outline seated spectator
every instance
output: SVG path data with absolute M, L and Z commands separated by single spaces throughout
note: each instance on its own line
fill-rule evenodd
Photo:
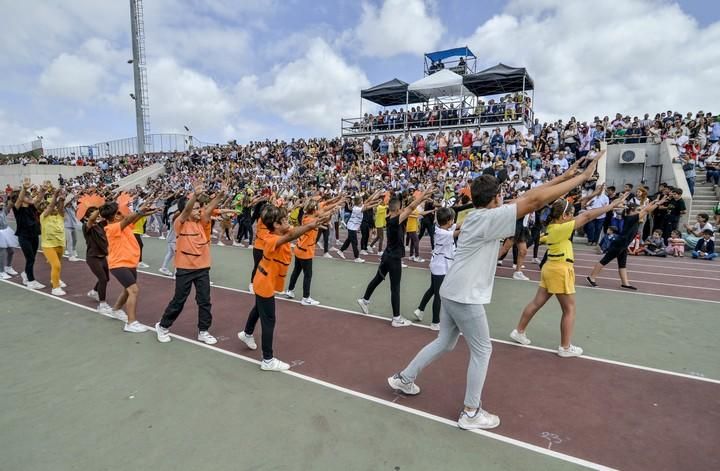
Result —
M 715 249 L 714 242 L 711 238 L 713 234 L 713 230 L 703 230 L 703 236 L 697 243 L 692 253 L 692 258 L 698 258 L 706 260 L 712 260 L 717 257 L 717 253 L 715 253 Z
M 631 242 L 628 247 L 628 254 L 637 256 L 645 254 L 645 249 L 640 233 L 637 233 Z
M 671 255 L 675 257 L 683 257 L 685 249 L 685 241 L 681 237 L 680 232 L 676 230 L 673 230 L 670 237 L 668 239 L 668 245 L 666 248 L 666 252 Z
M 658 229 L 653 231 L 652 236 L 648 238 L 645 242 L 645 253 L 650 256 L 666 257 L 667 254 L 664 240 L 662 236 L 662 231 Z
M 609 226 L 605 235 L 600 242 L 599 246 L 602 252 L 603 253 L 607 252 L 608 249 L 614 240 L 615 240 L 619 237 L 618 232 L 618 228 L 615 226 Z
M 696 222 L 694 225 L 684 224 L 684 226 L 687 231 L 682 233 L 682 237 L 688 247 L 692 249 L 702 237 L 705 230 L 710 230 L 711 232 L 715 229 L 713 227 L 709 222 L 709 217 L 707 213 L 699 213 L 696 217 Z

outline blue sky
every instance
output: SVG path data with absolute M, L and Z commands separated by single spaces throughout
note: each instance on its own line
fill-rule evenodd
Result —
M 536 82 L 536 111 L 543 120 L 573 115 L 586 119 L 618 111 L 633 114 L 668 109 L 718 111 L 718 99 L 711 99 L 720 69 L 720 12 L 708 1 L 613 0 L 592 3 L 580 0 L 448 1 L 432 0 L 303 1 L 299 0 L 147 0 L 145 10 L 152 131 L 173 133 L 188 124 L 198 138 L 217 143 L 234 137 L 243 143 L 250 139 L 338 135 L 340 118 L 359 114 L 359 89 L 397 77 L 410 82 L 422 78 L 423 52 L 469 44 L 478 57 L 478 68 L 501 63 L 526 66 Z M 48 146 L 86 144 L 133 135 L 132 71 L 126 60 L 130 57 L 128 5 L 126 1 L 94 0 L 19 2 L 0 0 L 9 19 L 0 50 L 0 145 L 26 142 L 36 135 L 44 135 Z

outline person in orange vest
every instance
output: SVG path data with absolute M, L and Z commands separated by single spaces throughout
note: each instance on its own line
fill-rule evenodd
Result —
M 197 340 L 210 345 L 217 343 L 217 339 L 208 332 L 212 322 L 211 305 L 211 288 L 209 275 L 211 264 L 210 242 L 203 227 L 210 221 L 216 208 L 225 195 L 224 188 L 220 190 L 208 204 L 203 206 L 198 200 L 204 189 L 204 185 L 200 184 L 195 187 L 193 195 L 189 199 L 178 217 L 174 220 L 173 225 L 176 236 L 175 269 L 175 294 L 167 306 L 161 319 L 155 326 L 158 342 L 165 343 L 170 341 L 170 328 L 182 311 L 193 286 L 196 291 L 196 300 L 198 307 L 198 333 Z
M 262 257 L 253 280 L 255 299 L 255 305 L 249 314 L 244 330 L 238 333 L 238 338 L 251 350 L 258 349 L 253 335 L 256 325 L 259 319 L 262 326 L 261 346 L 263 358 L 260 367 L 262 371 L 282 371 L 290 369 L 290 365 L 274 357 L 273 344 L 274 329 L 276 321 L 274 292 L 283 290 L 285 279 L 291 259 L 291 253 L 290 242 L 313 230 L 317 230 L 329 221 L 331 214 L 329 208 L 318 212 L 317 216 L 312 223 L 293 228 L 289 223 L 286 209 L 268 204 L 263 210 L 260 218 L 267 231 L 265 236 Z

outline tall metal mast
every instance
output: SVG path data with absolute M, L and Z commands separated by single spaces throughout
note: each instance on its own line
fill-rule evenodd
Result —
M 145 37 L 142 0 L 130 0 L 131 30 L 132 51 L 133 55 L 134 93 L 136 113 L 137 143 L 137 151 L 140 155 L 145 153 L 148 149 L 146 143 L 146 139 L 150 134 L 149 103 L 145 51 Z

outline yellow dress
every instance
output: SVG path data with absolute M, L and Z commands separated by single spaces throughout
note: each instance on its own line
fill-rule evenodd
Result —
M 547 261 L 542 268 L 539 286 L 546 289 L 551 294 L 575 294 L 574 256 L 572 244 L 570 238 L 573 233 L 575 225 L 575 221 L 571 220 L 567 222 L 559 224 L 550 224 L 547 228 L 547 235 L 543 237 L 544 241 L 548 244 L 548 257 Z

